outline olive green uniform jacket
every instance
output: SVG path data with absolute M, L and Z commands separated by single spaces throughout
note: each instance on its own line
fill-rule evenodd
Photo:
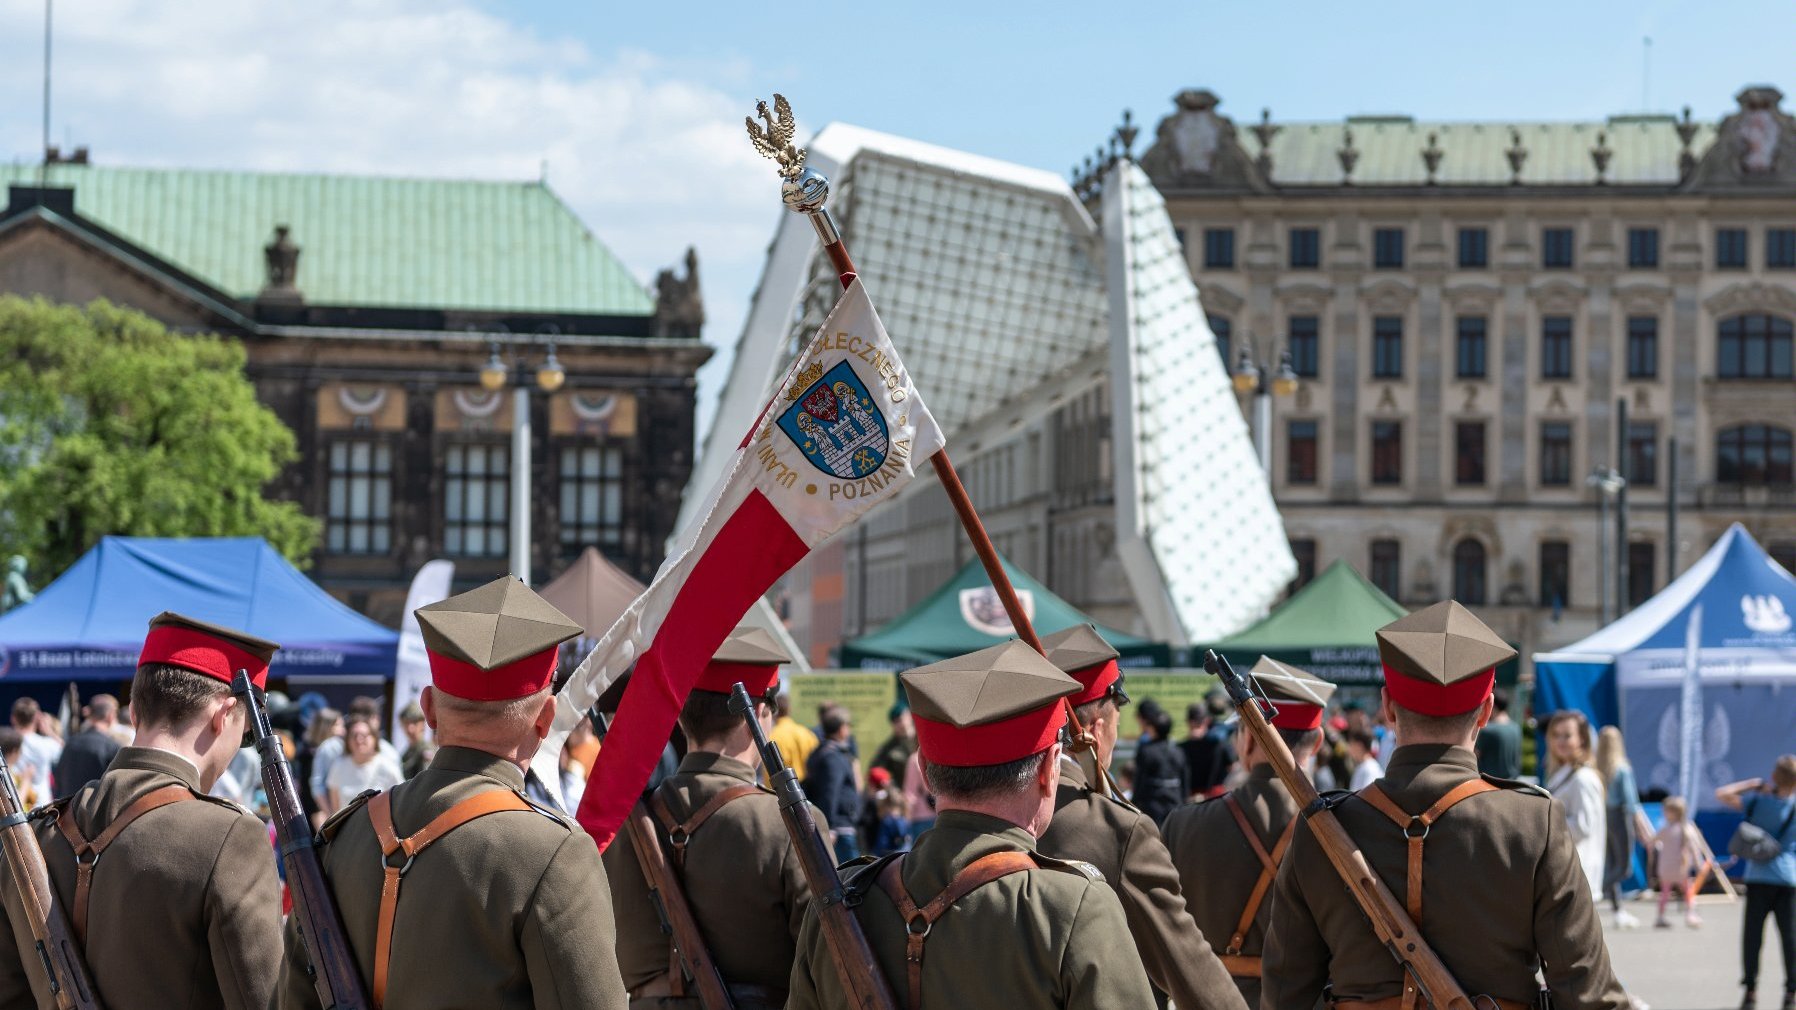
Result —
M 1164 829 L 1166 843 L 1180 878 L 1188 910 L 1204 934 L 1226 947 L 1264 867 L 1224 802 L 1219 799 L 1178 808 L 1167 819 Z M 1297 812 L 1297 805 L 1268 763 L 1251 767 L 1244 783 L 1231 792 L 1269 854 Z M 1238 952 L 1244 956 L 1260 957 L 1273 906 L 1273 894 L 1267 891 Z M 1235 976 L 1234 980 L 1249 1008 L 1259 1006 L 1261 985 L 1258 978 Z
M 154 789 L 179 783 L 200 798 L 167 805 L 141 815 L 106 848 L 94 869 L 87 918 L 86 959 L 101 1003 L 110 1010 L 147 1010 L 219 1008 L 265 1010 L 272 1005 L 279 970 L 281 899 L 273 849 L 263 822 L 239 806 L 202 794 L 197 769 L 182 757 L 152 748 L 124 747 L 100 779 L 76 792 L 70 801 L 78 829 L 93 840 L 137 798 Z M 0 879 L 16 946 L 0 945 L 0 1006 L 11 1008 L 35 1005 L 47 1009 L 55 1007 L 9 872 L 0 860 Z M 74 851 L 50 818 L 33 822 L 61 908 L 70 909 L 75 889 Z
M 743 796 L 719 808 L 693 833 L 681 865 L 676 864 L 663 826 L 655 820 L 656 833 L 686 897 L 715 964 L 728 986 L 749 985 L 784 993 L 795 954 L 796 939 L 811 895 L 773 793 Z M 635 991 L 669 970 L 670 939 L 663 933 L 629 833 L 621 830 L 603 855 L 617 919 L 617 955 L 626 988 Z M 657 791 L 676 821 L 683 822 L 726 787 L 755 784 L 755 772 L 748 764 L 713 753 L 692 751 Z M 699 1008 L 695 989 L 686 998 L 633 998 L 632 1008 Z M 820 810 L 811 812 L 821 832 L 829 831 Z
M 402 880 L 395 913 L 385 1010 L 507 1008 L 622 1010 L 627 1001 L 617 967 L 611 902 L 603 866 L 591 837 L 569 820 L 537 809 L 494 813 L 466 822 L 422 851 Z M 382 852 L 363 801 L 327 821 L 320 856 L 365 985 L 372 987 L 378 914 L 383 877 Z M 443 746 L 422 774 L 390 790 L 393 829 L 404 838 L 461 800 L 493 788 L 522 792 L 525 776 L 516 764 L 482 751 Z M 317 1008 L 320 1000 L 308 978 L 296 918 L 289 921 L 286 938 L 287 957 L 280 1004 L 284 1008 Z
M 1629 1003 L 1612 970 L 1597 913 L 1571 839 L 1562 805 L 1534 787 L 1493 780 L 1507 788 L 1466 798 L 1434 822 L 1424 842 L 1421 932 L 1470 998 L 1485 995 L 1527 1003 L 1537 998 L 1536 969 L 1541 969 L 1559 1010 L 1625 1010 Z M 1305 822 L 1299 823 L 1275 884 L 1273 917 L 1263 951 L 1263 1010 L 1313 1010 L 1326 982 L 1337 1000 L 1372 1000 L 1400 996 L 1403 984 L 1398 965 L 1377 939 Z M 1397 748 L 1380 783 L 1404 812 L 1420 813 L 1457 785 L 1480 776 L 1472 750 L 1459 747 L 1416 745 Z M 1336 817 L 1399 902 L 1407 906 L 1407 843 L 1401 828 L 1359 797 L 1347 797 L 1335 809 Z
M 921 974 L 923 1010 L 960 1008 L 1098 1010 L 1135 1010 L 1152 1006 L 1152 992 L 1131 946 L 1122 909 L 1110 889 L 1078 869 L 1066 866 L 1013 873 L 972 891 L 935 922 L 924 948 Z M 923 833 L 903 863 L 903 883 L 919 907 L 947 887 L 955 874 L 980 857 L 999 851 L 1034 851 L 1034 839 L 1023 828 L 983 814 L 951 809 L 941 811 L 933 828 Z M 908 1006 L 905 926 L 895 905 L 877 885 L 855 874 L 847 883 L 864 895 L 855 911 L 886 978 L 891 982 L 900 1007 Z M 849 1006 L 813 907 L 805 917 L 791 978 L 788 1010 L 824 1010 Z
M 1151 981 L 1183 1008 L 1206 1010 L 1241 1010 L 1244 1006 L 1238 990 L 1188 911 L 1180 884 L 1180 876 L 1153 821 L 1129 805 L 1104 796 L 1090 788 L 1081 765 L 1063 758 L 1054 819 L 1039 841 L 1040 851 L 1054 858 L 1087 862 L 1097 867 L 1120 900 L 1138 957 Z

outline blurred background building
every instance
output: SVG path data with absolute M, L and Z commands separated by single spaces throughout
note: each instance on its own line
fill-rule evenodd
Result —
M 459 585 L 488 581 L 512 566 L 513 389 L 529 400 L 530 559 L 538 583 L 556 574 L 590 544 L 645 583 L 659 563 L 692 462 L 696 370 L 712 353 L 699 339 L 704 316 L 695 255 L 645 289 L 545 184 L 91 166 L 84 150 L 42 166 L 0 166 L 9 196 L 0 218 L 0 291 L 82 305 L 98 297 L 138 309 L 176 329 L 224 333 L 242 340 L 259 397 L 297 434 L 300 456 L 274 488 L 324 521 L 324 534 L 310 573 L 332 594 L 388 625 L 397 625 L 409 580 L 422 563 L 436 557 L 453 558 Z

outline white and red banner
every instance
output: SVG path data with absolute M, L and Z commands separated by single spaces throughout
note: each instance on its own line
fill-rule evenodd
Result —
M 943 436 L 899 359 L 859 280 L 848 289 L 789 370 L 710 496 L 697 524 L 685 530 L 650 586 L 606 633 L 560 693 L 556 725 L 535 759 L 540 768 L 553 769 L 566 734 L 613 680 L 635 667 L 576 817 L 603 849 L 633 805 L 662 751 L 693 683 L 737 622 L 773 583 L 815 547 L 873 507 L 892 499 L 943 444 Z

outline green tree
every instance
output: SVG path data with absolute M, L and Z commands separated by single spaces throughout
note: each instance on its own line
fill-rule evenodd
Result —
M 100 301 L 81 308 L 0 296 L 0 555 L 24 554 L 38 584 L 60 573 L 105 535 L 164 536 L 262 536 L 291 561 L 306 563 L 318 536 L 318 524 L 295 503 L 265 499 L 263 489 L 297 455 L 294 435 L 260 402 L 243 373 L 245 354 L 237 342 L 217 336 L 176 334 L 144 314 Z

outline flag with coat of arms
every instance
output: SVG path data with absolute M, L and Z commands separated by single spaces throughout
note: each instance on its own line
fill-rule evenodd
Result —
M 603 850 L 635 803 L 664 747 L 692 685 L 738 621 L 773 583 L 818 545 L 871 509 L 895 497 L 943 445 L 943 436 L 895 351 L 859 279 L 854 281 L 795 360 L 691 526 L 683 532 L 651 584 L 602 637 L 559 694 L 555 726 L 538 753 L 536 766 L 552 770 L 566 735 L 617 676 L 635 668 L 575 816 Z

